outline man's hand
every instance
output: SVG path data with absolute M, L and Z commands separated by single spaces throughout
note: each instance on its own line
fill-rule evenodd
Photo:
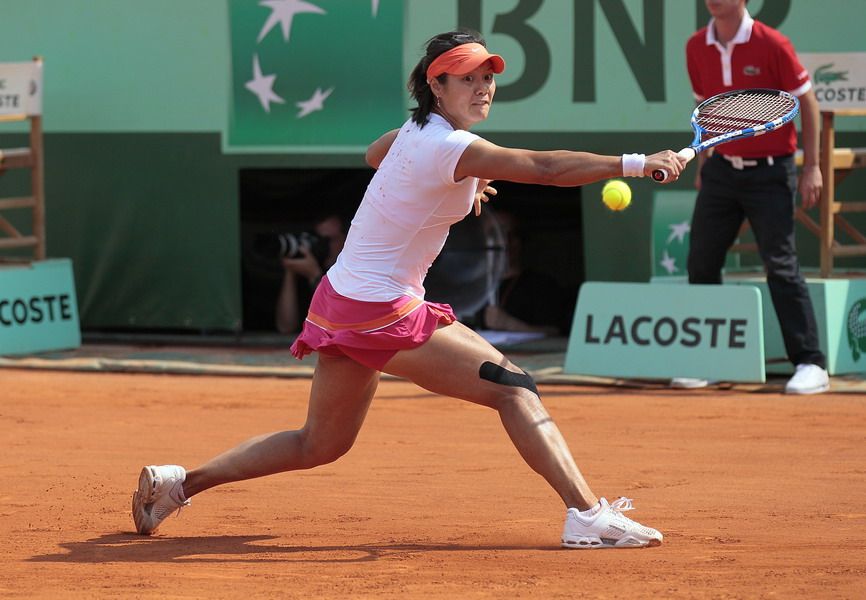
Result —
M 799 189 L 802 199 L 802 207 L 807 210 L 817 206 L 821 198 L 823 186 L 822 174 L 818 165 L 813 165 L 803 167 L 799 182 Z
M 286 271 L 290 271 L 301 277 L 303 277 L 312 284 L 323 274 L 320 266 L 318 262 L 311 252 L 309 248 L 301 245 L 300 250 L 302 256 L 297 258 L 283 258 L 281 262 L 283 267 Z

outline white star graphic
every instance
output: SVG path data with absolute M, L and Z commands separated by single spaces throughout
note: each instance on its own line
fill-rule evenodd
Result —
M 676 266 L 675 258 L 671 257 L 665 249 L 662 259 L 659 264 L 666 270 L 668 275 L 678 272 L 679 270 Z
M 668 226 L 671 229 L 671 233 L 667 239 L 667 244 L 670 244 L 672 240 L 677 239 L 681 244 L 684 243 L 684 236 L 690 232 L 690 225 L 688 221 L 683 221 L 685 222 L 672 224 Z
M 263 26 L 257 38 L 257 43 L 260 43 L 269 32 L 279 23 L 282 30 L 284 41 L 289 42 L 292 20 L 295 15 L 301 13 L 307 13 L 326 14 L 325 10 L 315 5 L 303 0 L 264 0 L 258 5 L 270 8 L 272 12 Z
M 376 17 L 378 12 L 379 4 L 379 0 L 372 0 L 372 13 L 373 17 Z
M 333 86 L 326 91 L 324 93 L 321 88 L 317 88 L 313 95 L 309 100 L 298 102 L 295 105 L 301 109 L 297 115 L 296 118 L 300 119 L 315 111 L 324 110 L 324 102 L 333 91 Z
M 270 102 L 285 103 L 285 100 L 274 93 L 273 87 L 277 75 L 263 75 L 260 67 L 258 55 L 254 55 L 253 68 L 254 72 L 253 79 L 245 83 L 245 87 L 250 91 L 257 96 L 264 110 L 270 113 Z

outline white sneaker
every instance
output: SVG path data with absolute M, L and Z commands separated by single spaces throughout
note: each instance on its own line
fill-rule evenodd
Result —
M 632 548 L 658 546 L 663 542 L 663 535 L 656 530 L 642 525 L 621 514 L 633 508 L 631 499 L 622 497 L 610 504 L 605 498 L 601 498 L 596 506 L 582 513 L 575 508 L 569 508 L 567 511 L 561 545 L 566 548 L 581 549 L 608 548 Z
M 671 378 L 669 385 L 670 388 L 679 389 L 697 389 L 706 387 L 714 382 L 705 379 L 681 377 Z
M 189 500 L 184 497 L 182 485 L 185 480 L 186 472 L 183 467 L 176 465 L 165 465 L 161 466 L 147 466 L 142 469 L 139 479 L 138 490 L 134 492 L 132 500 L 132 513 L 137 532 L 145 535 L 149 535 L 155 532 L 163 520 L 171 514 L 190 504 Z
M 792 394 L 816 394 L 825 392 L 829 390 L 829 377 L 827 371 L 823 368 L 814 364 L 797 364 L 795 373 L 787 383 L 785 387 L 785 393 Z

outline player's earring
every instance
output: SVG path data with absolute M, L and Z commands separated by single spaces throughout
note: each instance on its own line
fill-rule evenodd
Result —
M 441 108 L 441 97 L 438 97 L 437 95 L 437 108 Z

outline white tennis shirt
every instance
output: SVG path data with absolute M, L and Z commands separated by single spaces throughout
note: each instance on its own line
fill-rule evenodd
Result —
M 453 181 L 455 168 L 466 147 L 480 137 L 465 130 L 456 130 L 440 115 L 431 113 L 429 122 L 422 128 L 409 120 L 402 126 L 394 142 L 368 186 L 362 201 L 352 221 L 344 248 L 327 275 L 332 286 L 341 295 L 361 301 L 390 301 L 404 295 L 424 298 L 423 282 L 429 268 L 444 246 L 451 225 L 463 219 L 471 211 L 478 180 L 469 176 L 458 182 Z

